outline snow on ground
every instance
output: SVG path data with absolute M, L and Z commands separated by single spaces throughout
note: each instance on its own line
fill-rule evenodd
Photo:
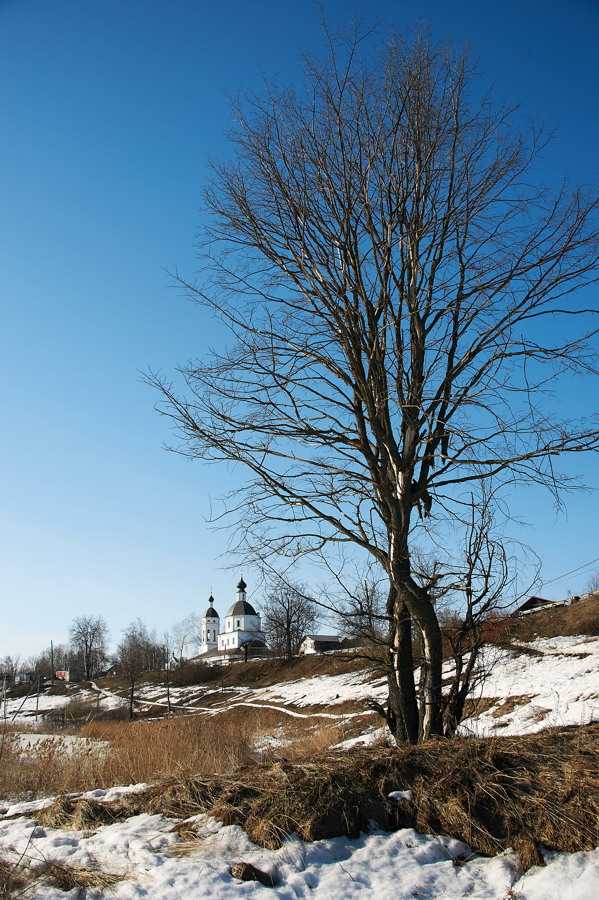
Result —
M 523 646 L 524 650 L 486 647 L 483 663 L 488 672 L 485 679 L 475 687 L 472 698 L 485 700 L 489 708 L 463 723 L 462 732 L 480 735 L 530 733 L 552 725 L 585 724 L 599 719 L 599 637 L 575 636 L 538 640 Z M 364 713 L 364 701 L 370 699 L 384 701 L 386 694 L 385 681 L 364 671 L 334 675 L 318 675 L 261 688 L 235 687 L 225 689 L 190 686 L 170 689 L 171 707 L 176 710 L 213 716 L 237 706 L 274 709 L 292 717 L 336 720 L 349 719 Z M 73 700 L 98 703 L 101 710 L 127 705 L 127 698 L 95 685 L 93 690 L 86 689 L 64 695 L 41 695 L 7 701 L 5 713 L 8 722 L 31 723 L 38 702 L 40 713 L 56 712 Z M 148 707 L 167 708 L 166 691 L 163 685 L 143 684 L 136 693 L 137 702 Z M 345 703 L 356 703 L 356 712 L 336 712 L 334 708 Z M 450 674 L 451 668 L 447 666 L 444 674 Z
M 12 861 L 22 860 L 35 867 L 50 859 L 71 866 L 96 867 L 107 873 L 122 875 L 124 879 L 101 892 L 88 889 L 85 897 L 124 900 L 177 900 L 183 897 L 207 900 L 232 900 L 267 897 L 264 887 L 254 882 L 241 882 L 232 877 L 230 867 L 243 860 L 272 875 L 277 886 L 267 895 L 287 900 L 352 900 L 357 897 L 378 900 L 410 900 L 435 897 L 450 900 L 467 897 L 471 900 L 588 900 L 599 895 L 599 851 L 571 854 L 545 852 L 546 868 L 536 867 L 523 875 L 511 850 L 490 859 L 471 854 L 467 845 L 450 838 L 421 835 L 408 828 L 392 834 L 376 830 L 355 840 L 337 838 L 306 843 L 293 836 L 276 851 L 256 847 L 239 826 L 225 826 L 206 815 L 193 818 L 199 842 L 180 856 L 176 854 L 181 838 L 172 830 L 177 821 L 158 815 L 142 814 L 90 833 L 39 827 L 28 814 L 12 820 L 0 819 L 0 855 Z M 65 893 L 46 884 L 40 884 L 26 895 L 32 900 L 63 900 L 77 897 L 77 890 Z
M 225 826 L 206 815 L 194 818 L 199 843 L 183 855 L 176 855 L 180 837 L 172 830 L 177 821 L 158 815 L 141 815 L 85 833 L 38 827 L 33 817 L 49 800 L 0 806 L 0 857 L 37 866 L 50 859 L 75 866 L 92 866 L 124 878 L 103 891 L 87 888 L 87 900 L 152 900 L 265 898 L 265 887 L 252 882 L 239 882 L 230 875 L 231 866 L 243 860 L 274 876 L 277 885 L 268 895 L 286 900 L 354 900 L 413 900 L 419 898 L 486 900 L 585 900 L 599 896 L 599 851 L 569 854 L 544 851 L 546 866 L 521 874 L 516 856 L 510 851 L 491 859 L 475 856 L 459 841 L 419 834 L 407 828 L 391 835 L 374 829 L 356 840 L 341 838 L 305 843 L 293 836 L 277 852 L 256 847 L 239 826 Z M 490 671 L 475 693 L 491 705 L 486 711 L 464 723 L 464 731 L 482 734 L 512 734 L 536 731 L 548 725 L 567 725 L 599 720 L 599 639 L 580 636 L 538 640 L 526 646 L 525 652 L 489 647 L 484 660 Z M 349 701 L 361 704 L 366 698 L 385 698 L 385 684 L 364 672 L 332 676 L 321 675 L 264 688 L 230 689 L 219 699 L 220 690 L 207 691 L 191 687 L 172 690 L 170 699 L 181 708 L 213 716 L 233 705 L 278 708 L 301 717 L 348 716 L 323 711 Z M 74 900 L 78 891 L 64 892 L 41 882 L 26 895 L 33 900 Z M 90 700 L 98 695 L 86 690 L 75 695 L 39 696 L 39 710 L 56 710 L 73 699 Z M 31 721 L 37 698 L 10 701 L 10 714 Z M 144 786 L 93 791 L 86 795 L 105 802 Z M 144 686 L 143 697 L 146 703 L 166 702 L 163 686 Z M 381 729 L 370 727 L 361 737 L 341 743 L 342 748 L 380 738 Z M 99 704 L 117 706 L 127 701 L 103 689 Z M 284 732 L 271 737 L 284 742 Z
M 105 711 L 125 705 L 125 700 L 109 692 L 102 692 L 98 698 L 98 691 L 80 688 L 76 685 L 71 685 L 69 691 L 63 694 L 57 694 L 47 693 L 43 691 L 37 696 L 34 691 L 29 697 L 12 698 L 8 697 L 0 704 L 0 712 L 3 719 L 12 724 L 22 725 L 26 724 L 30 725 L 42 720 L 44 716 L 64 710 L 70 702 L 97 704 L 101 710 Z
M 7 735 L 12 748 L 22 753 L 30 753 L 34 752 L 50 754 L 59 753 L 63 755 L 73 756 L 82 752 L 99 752 L 106 751 L 109 746 L 108 742 L 70 735 L 31 733 L 32 732 L 18 733 L 14 732 Z
M 529 652 L 489 647 L 485 649 L 484 662 L 489 670 L 487 677 L 474 691 L 475 698 L 498 698 L 487 710 L 463 722 L 461 728 L 464 733 L 472 733 L 482 736 L 493 734 L 512 735 L 536 732 L 546 727 L 585 724 L 599 720 L 599 638 L 590 638 L 584 635 L 537 640 L 524 646 Z
M 474 688 L 473 699 L 485 699 L 489 708 L 463 723 L 462 732 L 480 735 L 497 734 L 509 735 L 534 732 L 553 725 L 585 724 L 599 719 L 599 637 L 575 636 L 538 640 L 523 646 L 524 650 L 487 647 L 482 664 L 488 671 L 484 680 Z M 365 671 L 334 675 L 319 675 L 260 688 L 238 687 L 223 689 L 191 686 L 170 689 L 171 707 L 176 710 L 215 716 L 235 706 L 275 709 L 292 717 L 337 720 L 352 718 L 364 713 L 364 701 L 370 699 L 384 701 L 386 694 L 385 680 Z M 8 700 L 4 711 L 7 721 L 18 723 L 31 722 L 38 703 L 40 715 L 58 711 L 72 701 L 97 702 L 101 710 L 127 705 L 127 698 L 94 685 L 92 690 L 84 689 L 64 695 L 44 695 Z M 163 685 L 143 684 L 135 695 L 138 702 L 149 707 L 167 708 L 166 692 Z M 356 712 L 335 712 L 335 707 L 345 703 L 356 703 Z M 450 674 L 451 668 L 447 666 L 444 674 Z
M 257 689 L 253 693 L 255 699 L 287 703 L 298 707 L 323 705 L 327 706 L 339 704 L 349 701 L 361 701 L 375 696 L 379 699 L 385 696 L 385 680 L 380 678 L 372 681 L 371 673 L 367 672 L 355 672 L 332 676 L 326 675 L 319 675 L 294 681 L 282 682 L 271 687 Z

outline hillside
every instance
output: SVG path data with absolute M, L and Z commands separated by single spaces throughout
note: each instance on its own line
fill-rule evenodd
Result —
M 230 870 L 239 863 L 250 863 L 265 875 L 273 896 L 284 898 L 407 900 L 414 897 L 477 898 L 488 900 L 588 900 L 599 892 L 599 745 L 599 694 L 599 638 L 595 634 L 547 635 L 548 631 L 594 621 L 595 603 L 551 611 L 553 621 L 516 621 L 512 646 L 488 646 L 459 739 L 412 748 L 392 748 L 379 718 L 365 704 L 385 697 L 385 678 L 354 656 L 338 654 L 298 660 L 285 667 L 274 661 L 250 662 L 219 671 L 180 673 L 179 681 L 205 676 L 205 684 L 166 684 L 152 675 L 138 686 L 136 723 L 127 723 L 126 683 L 113 678 L 40 696 L 37 716 L 71 722 L 73 736 L 29 739 L 6 736 L 0 780 L 0 882 L 8 895 L 47 900 L 69 897 L 166 900 L 265 896 L 262 883 L 239 881 Z M 35 698 L 13 698 L 6 707 L 14 727 L 35 721 Z M 544 636 L 524 641 L 533 628 Z
M 599 636 L 599 594 L 593 594 L 568 606 L 560 606 L 515 619 L 510 630 L 511 635 L 516 641 L 525 642 L 540 637 L 552 638 L 559 636 L 585 635 L 590 636 Z

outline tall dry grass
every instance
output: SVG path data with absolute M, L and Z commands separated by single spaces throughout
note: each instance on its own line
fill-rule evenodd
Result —
M 309 758 L 345 737 L 343 726 L 315 724 L 314 720 L 291 718 L 275 710 L 238 707 L 213 717 L 195 716 L 175 716 L 159 720 L 130 722 L 93 720 L 84 724 L 76 734 L 89 740 L 69 751 L 58 734 L 36 745 L 35 751 L 23 751 L 6 734 L 0 767 L 0 798 L 5 799 L 34 799 L 46 796 L 157 780 L 172 777 L 196 777 L 227 774 L 242 766 L 257 762 L 272 761 L 282 756 L 293 760 Z

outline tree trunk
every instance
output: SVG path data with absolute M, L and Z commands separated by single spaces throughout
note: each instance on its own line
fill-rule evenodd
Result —
M 418 736 L 418 713 L 416 697 L 412 648 L 412 624 L 410 615 L 406 607 L 398 599 L 395 591 L 391 587 L 387 605 L 389 620 L 389 641 L 390 655 L 388 679 L 389 693 L 387 721 L 390 729 L 398 742 L 416 743 Z
M 390 573 L 391 591 L 388 602 L 390 626 L 394 631 L 391 647 L 397 690 L 390 691 L 389 704 L 398 722 L 402 722 L 406 740 L 413 743 L 425 741 L 433 735 L 443 735 L 442 660 L 442 641 L 441 632 L 434 607 L 425 589 L 416 583 L 411 574 L 407 541 L 398 537 L 393 542 L 390 555 L 392 569 Z M 404 624 L 406 617 L 414 621 L 421 635 L 423 647 L 422 674 L 418 711 L 416 707 L 411 636 L 411 629 Z M 409 515 L 405 514 L 404 521 L 409 523 Z M 419 724 L 414 728 L 415 721 Z

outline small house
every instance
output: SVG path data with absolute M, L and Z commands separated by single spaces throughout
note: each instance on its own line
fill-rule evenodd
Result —
M 15 684 L 20 684 L 33 683 L 37 681 L 37 673 L 28 671 L 30 672 L 24 672 L 18 673 L 15 677 Z
M 552 608 L 555 604 L 554 602 L 537 596 L 531 596 L 520 606 L 512 613 L 512 617 L 519 617 L 540 611 L 546 609 Z
M 308 655 L 329 652 L 333 650 L 341 649 L 342 639 L 339 635 L 313 635 L 306 635 L 301 644 L 299 650 L 300 655 Z

